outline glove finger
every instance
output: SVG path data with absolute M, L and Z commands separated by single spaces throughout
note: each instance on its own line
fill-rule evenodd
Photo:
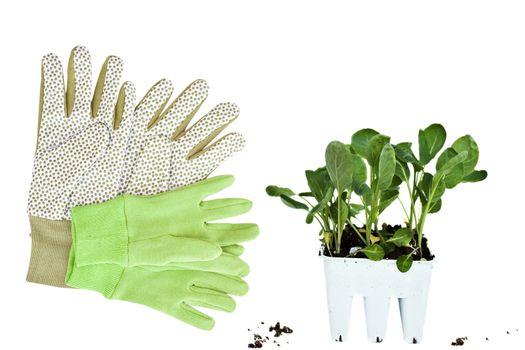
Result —
M 217 243 L 225 248 L 224 246 L 228 246 L 253 240 L 259 235 L 259 229 L 258 225 L 251 223 L 238 223 L 234 224 L 228 223 L 207 223 L 205 227 L 209 235 L 212 236 Z
M 166 79 L 162 79 L 153 86 L 150 89 L 136 107 L 136 116 L 134 126 L 132 126 L 138 130 L 146 130 L 150 124 L 156 121 L 167 103 L 173 91 L 172 81 Z
M 191 159 L 186 159 L 177 152 L 173 152 L 173 157 L 172 164 L 178 164 L 182 161 L 185 166 L 173 168 L 171 172 L 170 187 L 175 188 L 202 181 L 208 177 L 218 166 L 228 158 L 242 149 L 245 143 L 243 136 L 237 133 L 231 133 L 222 138 L 209 147 L 193 155 Z
M 179 138 L 179 144 L 183 147 L 183 151 L 187 152 L 184 157 L 189 158 L 200 151 L 205 147 L 223 130 L 239 116 L 240 110 L 234 103 L 220 103 L 193 125 L 184 133 Z
M 246 294 L 249 289 L 248 285 L 242 278 L 234 276 L 230 276 L 222 274 L 209 272 L 201 272 L 197 274 L 194 280 L 194 286 L 211 289 L 219 292 L 223 292 L 228 294 L 233 295 L 241 296 Z
M 65 122 L 65 94 L 63 73 L 61 62 L 55 54 L 50 53 L 43 57 L 41 65 L 41 82 L 40 101 L 38 127 L 37 146 L 37 151 L 43 149 L 48 148 L 55 144 L 61 142 L 64 135 L 56 134 L 61 129 L 56 126 Z
M 88 120 L 91 115 L 90 111 L 91 93 L 91 82 L 92 76 L 91 59 L 89 51 L 84 46 L 77 46 L 72 50 L 68 66 L 68 73 L 66 99 L 66 104 L 67 116 L 70 116 L 74 118 L 82 118 Z
M 223 246 L 222 247 L 223 253 L 225 253 L 240 257 L 244 252 L 245 248 L 241 245 L 237 244 L 231 244 L 233 245 Z
M 129 136 L 129 129 L 133 121 L 133 117 L 136 100 L 136 90 L 134 84 L 128 81 L 121 85 L 121 87 L 116 101 L 115 108 L 114 118 L 111 124 L 113 125 L 113 129 L 120 133 L 124 133 L 126 137 Z
M 227 159 L 242 150 L 245 144 L 245 139 L 240 133 L 230 133 L 217 141 L 208 147 L 192 155 L 189 161 L 193 173 L 198 174 L 203 177 L 206 177 L 210 174 Z
M 214 319 L 207 315 L 190 306 L 183 302 L 172 309 L 167 309 L 167 313 L 172 316 L 184 322 L 197 328 L 205 330 L 210 330 L 214 328 L 215 323 Z
M 166 235 L 157 238 L 138 241 L 129 243 L 129 262 L 131 266 L 150 265 L 166 265 L 178 262 L 201 261 L 206 261 L 218 258 L 222 252 L 220 246 L 215 243 L 193 238 L 177 237 Z M 81 264 L 77 258 L 77 264 Z
M 223 252 L 218 258 L 208 261 L 182 262 L 169 264 L 166 268 L 194 270 L 201 271 L 211 272 L 230 275 L 230 276 L 245 277 L 249 274 L 250 269 L 248 264 L 237 256 Z
M 210 309 L 228 312 L 232 312 L 236 309 L 236 304 L 233 298 L 226 294 L 225 293 L 206 288 L 195 286 L 189 287 L 192 292 L 189 296 L 185 298 L 185 303 L 189 305 L 200 307 L 204 307 Z
M 252 208 L 252 203 L 250 200 L 239 198 L 224 198 L 218 199 L 205 201 L 201 202 L 200 207 L 204 214 L 205 221 L 211 221 L 223 219 L 238 216 L 248 212 Z
M 171 137 L 175 137 L 185 130 L 187 126 L 206 99 L 208 95 L 208 85 L 206 81 L 200 79 L 191 83 L 175 100 L 157 120 L 151 122 L 149 126 L 154 127 L 156 133 L 161 133 Z
M 123 60 L 116 56 L 109 56 L 104 63 L 100 72 L 96 85 L 91 105 L 93 118 L 94 116 L 99 121 L 111 125 L 114 118 L 116 101 L 123 69 Z

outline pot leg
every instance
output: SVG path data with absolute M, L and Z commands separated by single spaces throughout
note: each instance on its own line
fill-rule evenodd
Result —
M 408 298 L 399 298 L 399 306 L 403 331 L 404 335 L 404 339 L 407 343 L 416 344 L 420 343 L 422 340 L 427 300 L 427 295 L 421 295 L 417 296 L 413 296 Z
M 365 296 L 364 299 L 365 312 L 366 316 L 368 340 L 371 342 L 381 343 L 384 339 L 386 332 L 389 310 L 390 298 L 381 296 Z
M 348 337 L 348 333 L 353 297 L 344 292 L 340 289 L 335 287 L 328 290 L 327 294 L 330 328 L 332 340 L 340 342 L 346 341 Z

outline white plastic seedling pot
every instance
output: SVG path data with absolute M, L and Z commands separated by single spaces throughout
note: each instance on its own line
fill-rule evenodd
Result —
M 398 299 L 404 339 L 407 343 L 420 343 L 422 338 L 428 293 L 433 265 L 433 261 L 414 261 L 410 270 L 404 274 L 397 269 L 395 260 L 372 261 L 368 259 L 356 258 L 334 258 L 321 255 L 324 262 L 330 325 L 332 339 L 336 341 L 346 341 L 348 337 L 348 331 L 353 299 L 354 296 L 362 296 L 364 300 L 368 338 L 369 342 L 382 342 L 385 336 L 387 324 L 390 300 L 392 297 Z

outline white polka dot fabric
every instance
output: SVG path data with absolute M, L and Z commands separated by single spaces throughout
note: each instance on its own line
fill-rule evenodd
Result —
M 208 144 L 239 115 L 239 108 L 234 103 L 220 103 L 188 129 L 188 125 L 208 95 L 208 84 L 202 80 L 197 80 L 188 86 L 164 112 L 160 110 L 166 105 L 173 90 L 171 81 L 161 79 L 146 95 L 137 107 L 131 136 L 127 162 L 128 166 L 125 177 L 127 193 L 138 195 L 155 194 L 203 180 L 225 160 L 242 149 L 245 142 L 243 136 L 237 133 L 231 133 L 223 137 L 211 145 Z
M 68 90 L 66 95 L 61 62 L 54 54 L 45 55 L 42 62 L 43 93 L 42 100 L 42 110 L 28 208 L 29 215 L 55 220 L 70 219 L 70 207 L 103 202 L 123 193 L 140 195 L 155 194 L 203 180 L 226 159 L 243 148 L 245 140 L 239 133 L 231 133 L 212 143 L 213 139 L 239 115 L 239 108 L 234 103 L 222 103 L 213 108 L 193 125 L 189 125 L 208 95 L 208 84 L 203 80 L 197 80 L 191 84 L 166 108 L 173 90 L 172 82 L 164 79 L 155 84 L 135 108 L 135 90 L 134 85 L 126 81 L 119 90 L 123 64 L 119 57 L 111 56 L 106 60 L 99 99 L 94 99 L 91 87 L 91 61 L 89 52 L 83 47 L 76 47 L 72 52 L 69 69 L 74 68 L 73 78 L 67 82 Z M 114 122 L 117 100 L 123 104 L 119 123 Z M 95 106 L 96 113 L 93 117 L 94 100 L 100 101 Z

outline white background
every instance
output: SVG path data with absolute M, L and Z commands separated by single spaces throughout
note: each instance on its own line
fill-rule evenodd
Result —
M 480 147 L 479 167 L 489 170 L 486 182 L 462 185 L 446 193 L 442 211 L 427 220 L 427 233 L 439 262 L 434 270 L 424 340 L 418 349 L 445 349 L 456 336 L 469 336 L 466 348 L 523 349 L 524 318 L 523 253 L 525 242 L 523 227 L 523 118 L 525 114 L 525 3 L 518 1 L 257 1 L 91 1 L 81 4 L 71 1 L 4 1 L 0 6 L 1 195 L 0 292 L 0 349 L 90 349 L 244 349 L 249 339 L 247 328 L 279 320 L 296 330 L 281 348 L 397 349 L 403 346 L 397 305 L 392 302 L 387 339 L 380 345 L 366 343 L 362 302 L 355 300 L 350 343 L 330 343 L 322 267 L 317 255 L 317 227 L 304 224 L 304 214 L 286 208 L 276 199 L 267 197 L 263 189 L 269 184 L 286 185 L 300 191 L 306 188 L 303 171 L 322 165 L 325 145 L 334 139 L 348 142 L 353 131 L 369 126 L 392 136 L 394 142 L 416 139 L 418 129 L 436 121 L 446 125 L 450 141 L 468 132 L 474 136 Z M 212 313 L 218 322 L 213 332 L 202 332 L 145 307 L 106 299 L 93 292 L 53 288 L 24 282 L 30 249 L 29 227 L 25 209 L 35 144 L 41 56 L 54 51 L 66 63 L 71 48 L 81 43 L 90 49 L 96 70 L 108 54 L 116 54 L 125 60 L 125 79 L 135 81 L 139 97 L 161 77 L 171 78 L 179 91 L 196 78 L 206 78 L 212 89 L 200 115 L 221 101 L 234 101 L 241 107 L 241 116 L 229 129 L 242 132 L 248 140 L 247 148 L 216 171 L 235 174 L 237 182 L 227 194 L 251 198 L 255 204 L 252 212 L 243 219 L 258 222 L 262 231 L 257 241 L 247 244 L 245 258 L 252 266 L 249 295 L 239 298 L 234 314 Z M 395 205 L 384 217 L 398 223 L 401 213 Z

